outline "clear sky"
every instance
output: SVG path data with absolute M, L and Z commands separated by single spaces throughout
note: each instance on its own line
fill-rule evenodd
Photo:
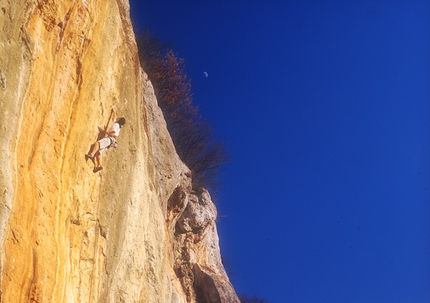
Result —
M 157 0 L 131 0 L 132 17 L 137 30 L 147 26 L 164 42 L 175 41 L 174 51 L 186 61 L 187 73 L 191 77 L 195 103 L 200 106 L 203 116 L 212 122 L 216 136 L 226 144 L 232 159 L 223 169 L 217 205 L 221 218 L 218 222 L 221 250 L 235 274 L 230 277 L 237 292 L 266 298 L 270 303 L 381 303 L 430 303 L 430 1 L 326 0 L 304 1 L 238 0 L 177 1 Z

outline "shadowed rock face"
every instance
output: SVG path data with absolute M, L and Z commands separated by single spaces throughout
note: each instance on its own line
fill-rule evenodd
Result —
M 1 148 L 0 201 L 1 284 L 0 302 L 239 302 L 221 263 L 215 222 L 216 209 L 205 189 L 192 189 L 189 170 L 177 156 L 161 112 L 157 105 L 151 84 L 139 66 L 136 44 L 129 16 L 129 1 L 121 0 L 49 0 L 15 1 L 0 0 L 0 143 Z M 108 150 L 104 155 L 103 171 L 94 175 L 92 162 L 84 157 L 97 136 L 97 125 L 106 126 L 112 105 L 127 121 L 118 139 L 119 146 Z

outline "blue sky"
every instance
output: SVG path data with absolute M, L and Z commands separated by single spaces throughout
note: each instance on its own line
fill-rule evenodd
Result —
M 231 158 L 222 173 L 217 205 L 221 218 L 218 222 L 222 253 L 235 273 L 231 278 L 237 292 L 264 297 L 272 303 L 315 303 L 430 302 L 430 5 L 430 1 L 260 1 L 203 1 L 131 0 L 132 17 L 137 31 L 147 25 L 164 42 L 175 41 L 174 50 L 186 61 L 187 73 L 191 77 L 195 103 L 200 106 L 203 116 L 211 122 L 216 136 L 226 144 Z

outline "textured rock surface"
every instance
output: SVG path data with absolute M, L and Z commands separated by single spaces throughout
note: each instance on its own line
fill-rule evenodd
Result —
M 139 66 L 136 44 L 129 17 L 129 1 L 121 0 L 44 0 L 20 1 L 0 0 L 0 144 L 1 148 L 0 201 L 0 242 L 2 246 L 0 268 L 0 302 L 234 302 L 238 300 L 221 263 L 215 222 L 216 210 L 204 189 L 192 190 L 189 170 L 177 156 L 154 96 L 152 86 Z M 108 150 L 104 156 L 104 171 L 93 175 L 93 162 L 85 160 L 84 155 L 97 136 L 97 125 L 106 125 L 112 105 L 128 120 L 118 140 L 119 148 Z
M 218 244 L 219 241 L 215 221 L 217 217 L 216 207 L 212 202 L 209 193 L 203 188 L 189 191 L 185 190 L 181 194 L 172 196 L 176 198 L 175 201 L 170 201 L 170 205 L 180 205 L 182 210 L 180 215 L 173 229 L 173 234 L 175 235 L 174 246 L 174 255 L 175 259 L 174 268 L 183 286 L 188 302 L 238 302 L 236 295 L 232 289 L 221 261 Z

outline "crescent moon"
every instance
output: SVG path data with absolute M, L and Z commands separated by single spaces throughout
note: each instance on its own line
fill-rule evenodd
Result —
M 208 73 L 207 72 L 203 72 L 204 76 L 207 78 L 208 77 Z

